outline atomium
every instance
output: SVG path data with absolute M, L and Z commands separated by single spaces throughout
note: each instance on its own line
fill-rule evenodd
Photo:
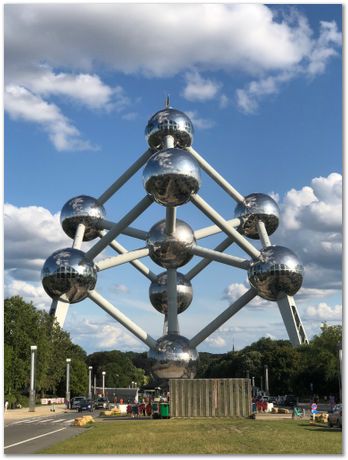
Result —
M 276 202 L 268 195 L 260 193 L 254 193 L 245 197 L 244 203 L 239 203 L 236 207 L 234 216 L 241 219 L 241 224 L 238 229 L 239 232 L 252 239 L 259 239 L 259 235 L 257 227 L 257 222 L 260 221 L 264 223 L 268 234 L 269 235 L 273 234 L 279 225 L 279 208 Z
M 147 237 L 147 245 L 149 249 L 149 255 L 154 262 L 164 268 L 178 268 L 189 262 L 193 256 L 191 250 L 196 241 L 194 236 L 194 232 L 188 224 L 181 220 L 177 219 L 174 233 L 169 235 L 166 232 L 166 221 L 162 220 L 156 223 L 150 230 Z
M 85 258 L 85 253 L 80 250 L 72 248 L 66 248 L 54 252 L 45 262 L 42 269 L 41 276 L 43 286 L 46 292 L 52 299 L 70 303 L 76 303 L 86 298 L 89 290 L 94 289 L 97 279 L 97 273 L 93 262 Z
M 149 120 L 145 130 L 145 135 L 148 143 L 151 148 L 158 149 L 163 146 L 164 139 L 168 134 L 174 137 L 174 146 L 182 148 L 188 147 L 192 144 L 194 129 L 191 121 L 185 113 L 175 109 L 168 107 L 155 113 Z
M 62 208 L 60 219 L 63 230 L 70 238 L 74 238 L 78 225 L 83 224 L 86 226 L 83 241 L 90 241 L 97 237 L 101 228 L 101 222 L 105 217 L 105 210 L 103 206 L 99 204 L 95 198 L 85 195 L 81 195 L 68 200 Z
M 152 361 L 154 373 L 160 378 L 191 378 L 195 376 L 198 358 L 197 346 L 204 341 L 257 295 L 266 300 L 277 301 L 291 342 L 295 346 L 308 342 L 307 338 L 292 296 L 300 289 L 303 279 L 303 266 L 295 254 L 284 246 L 272 246 L 268 236 L 275 232 L 279 224 L 280 216 L 278 205 L 271 197 L 262 193 L 253 193 L 244 197 L 193 149 L 193 124 L 186 114 L 170 107 L 168 96 L 165 108 L 154 114 L 147 123 L 145 133 L 149 148 L 112 184 L 97 199 L 83 195 L 71 199 L 64 206 L 61 213 L 61 224 L 64 231 L 73 241 L 73 247 L 56 251 L 46 261 L 42 270 L 42 283 L 45 290 L 53 299 L 50 314 L 55 316 L 62 328 L 68 308 L 60 302 L 75 303 L 88 297 L 150 348 L 149 357 Z M 192 303 L 192 279 L 212 262 L 218 262 L 237 268 L 247 269 L 250 288 L 193 336 L 190 340 L 180 334 L 178 315 L 186 310 Z M 164 335 L 157 340 L 95 291 L 97 272 L 122 265 L 127 262 L 132 264 L 150 282 L 149 295 L 151 303 L 157 311 L 164 315 Z M 143 185 L 146 193 L 137 204 L 122 217 L 113 222 L 105 220 L 104 204 L 143 167 Z M 201 187 L 201 169 L 236 202 L 235 216 L 238 220 L 222 216 L 198 194 Z M 182 206 L 189 202 L 215 224 L 195 231 L 185 222 L 177 218 Z M 154 224 L 149 231 L 133 227 L 133 223 L 152 204 L 161 211 L 165 206 L 165 218 Z M 253 260 L 222 253 L 232 242 L 247 253 Z M 220 232 L 226 235 L 213 250 L 210 243 L 199 245 L 195 242 Z M 117 240 L 120 235 L 140 239 L 141 243 L 133 250 L 128 250 Z M 147 257 L 168 271 L 159 274 L 154 272 L 144 263 L 138 259 Z M 102 255 L 107 246 L 119 253 L 94 264 L 93 260 Z M 178 273 L 177 269 L 190 262 L 194 255 L 201 259 L 184 273 Z M 98 241 L 84 252 L 80 250 L 82 243 L 99 237 Z M 260 239 L 264 248 L 259 250 L 247 238 Z M 209 287 L 214 284 L 215 275 L 207 281 Z
M 155 201 L 165 206 L 179 206 L 189 201 L 192 194 L 197 193 L 200 187 L 201 180 L 200 173 L 200 169 L 197 162 L 190 154 L 183 150 L 176 148 L 168 148 L 158 152 L 151 157 L 146 166 L 143 173 L 143 178 L 145 190 L 153 197 Z
M 151 303 L 157 311 L 164 314 L 168 314 L 167 272 L 163 272 L 157 276 L 157 279 L 151 283 L 149 290 L 149 295 Z M 189 306 L 191 304 L 193 295 L 192 290 L 192 285 L 190 281 L 181 273 L 177 272 L 177 310 L 178 314 L 179 314 L 186 310 Z
M 190 346 L 188 339 L 178 334 L 167 334 L 156 341 L 156 349 L 148 351 L 148 357 L 152 362 L 152 368 L 155 374 L 160 378 L 194 378 L 197 370 L 198 353 L 196 349 Z
M 258 295 L 265 299 L 273 301 L 278 300 L 287 296 L 293 296 L 300 288 L 302 284 L 304 268 L 298 258 L 292 251 L 285 247 L 281 246 L 270 246 L 261 250 L 261 256 L 260 260 L 252 262 L 248 272 L 249 283 L 258 291 Z

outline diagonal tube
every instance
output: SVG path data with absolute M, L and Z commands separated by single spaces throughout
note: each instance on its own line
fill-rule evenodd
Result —
M 86 228 L 84 224 L 80 223 L 77 228 L 76 230 L 75 237 L 73 243 L 72 248 L 79 249 L 80 249 L 82 244 L 85 231 Z
M 257 295 L 257 291 L 253 288 L 251 288 L 217 317 L 190 340 L 190 346 L 196 347 L 214 332 L 222 325 L 234 315 Z
M 114 194 L 134 175 L 148 160 L 154 152 L 150 149 L 149 149 L 140 157 L 111 185 L 97 200 L 98 204 L 103 204 Z
M 100 241 L 98 242 L 85 254 L 86 258 L 93 260 L 104 248 L 108 246 L 110 242 L 120 234 L 125 227 L 126 227 L 140 215 L 144 211 L 152 204 L 153 200 L 149 196 L 145 196 L 137 205 L 122 218 L 119 222 L 114 225 L 106 235 L 102 237 Z
M 139 271 L 147 277 L 150 281 L 154 281 L 157 279 L 157 275 L 151 271 L 148 267 L 138 260 L 133 260 L 129 262 L 132 265 Z M 110 242 L 109 246 L 114 249 L 114 250 L 120 254 L 125 254 L 129 252 L 125 247 L 115 240 L 111 242 Z M 101 236 L 102 236 L 107 233 L 102 231 L 101 233 L 100 231 Z
M 94 290 L 88 291 L 88 297 L 92 300 L 98 305 L 106 312 L 119 322 L 133 334 L 137 337 L 148 346 L 152 349 L 155 349 L 156 341 L 145 331 L 137 325 L 98 293 Z
M 212 225 L 214 226 L 211 226 L 196 230 L 194 233 L 195 239 L 197 240 L 216 234 L 221 232 L 222 231 L 220 227 L 216 225 Z M 238 227 L 240 224 L 240 219 L 236 218 L 225 221 L 231 226 L 234 227 Z
M 204 171 L 220 186 L 236 201 L 240 203 L 244 203 L 244 197 L 227 181 L 202 157 L 191 147 L 186 147 L 186 149 L 198 162 Z
M 213 261 L 210 259 L 203 259 L 188 272 L 185 276 L 188 280 L 191 280 L 205 268 Z M 217 251 L 221 252 L 228 248 L 233 242 L 228 236 L 227 238 L 217 245 L 214 250 Z
M 257 222 L 257 228 L 258 232 L 262 245 L 264 248 L 270 246 L 271 246 L 271 241 L 270 241 L 268 233 L 265 226 L 264 222 L 263 222 L 259 220 Z
M 203 198 L 196 194 L 191 196 L 191 200 L 197 207 L 199 209 L 212 220 L 232 239 L 246 252 L 254 259 L 257 259 L 260 255 L 260 251 L 258 250 L 251 244 L 237 231 L 226 222 L 212 207 L 208 205 Z
M 133 227 L 128 226 L 130 227 L 127 227 L 121 231 L 121 234 L 129 236 L 135 238 L 143 240 L 147 240 L 147 232 Z M 110 230 L 115 224 L 115 222 L 108 221 L 103 219 L 100 223 L 100 228 L 106 229 Z
M 208 248 L 204 248 L 200 246 L 196 245 L 191 248 L 192 254 L 212 260 L 220 262 L 239 268 L 246 270 L 250 267 L 250 261 L 248 260 L 237 257 L 227 254 L 222 253 Z
M 134 250 L 127 253 L 112 257 L 107 258 L 98 262 L 96 265 L 97 270 L 100 271 L 117 266 L 121 265 L 128 262 L 144 257 L 146 257 L 149 253 L 149 248 L 142 248 L 140 249 Z

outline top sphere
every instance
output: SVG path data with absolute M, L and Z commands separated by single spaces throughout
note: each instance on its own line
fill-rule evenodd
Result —
M 260 193 L 253 193 L 245 197 L 244 203 L 239 203 L 235 209 L 235 217 L 240 219 L 241 223 L 238 229 L 240 233 L 252 239 L 259 239 L 259 236 L 257 228 L 257 222 L 262 221 L 265 225 L 268 234 L 270 235 L 275 232 L 279 224 L 280 214 L 278 204 L 268 195 Z
M 148 143 L 151 148 L 158 149 L 162 147 L 164 138 L 165 136 L 170 135 L 174 137 L 174 146 L 184 148 L 189 146 L 192 144 L 194 131 L 193 125 L 188 116 L 184 113 L 175 109 L 169 108 L 165 108 L 154 114 L 149 120 L 145 130 L 145 135 Z
M 85 195 L 81 195 L 68 200 L 62 208 L 60 219 L 63 230 L 72 240 L 75 236 L 76 231 L 79 224 L 85 224 L 85 231 L 83 241 L 88 241 L 92 240 L 98 236 L 98 232 L 101 228 L 100 221 L 105 218 L 105 210 L 103 206 L 99 204 L 95 198 Z

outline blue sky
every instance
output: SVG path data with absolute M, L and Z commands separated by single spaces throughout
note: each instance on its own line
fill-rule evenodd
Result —
M 35 4 L 10 5 L 5 6 L 5 164 L 5 295 L 21 295 L 41 308 L 49 309 L 50 301 L 40 284 L 40 271 L 45 259 L 54 251 L 72 244 L 59 225 L 59 212 L 68 199 L 81 194 L 97 197 L 147 149 L 144 130 L 149 117 L 163 107 L 166 95 L 170 94 L 172 106 L 189 114 L 195 127 L 193 147 L 244 196 L 254 192 L 269 193 L 279 201 L 282 222 L 270 241 L 288 247 L 300 256 L 305 266 L 305 281 L 295 300 L 309 337 L 319 332 L 320 323 L 339 324 L 342 316 L 341 283 L 342 102 L 341 5 L 183 4 L 159 5 L 141 4 Z M 188 310 L 179 316 L 181 333 L 190 338 L 248 288 L 245 272 L 215 262 L 193 280 L 194 298 Z M 162 335 L 163 317 L 153 309 L 148 298 L 149 282 L 132 267 L 124 265 L 99 274 L 96 289 L 154 337 Z M 201 351 L 222 352 L 243 347 L 260 337 L 287 338 L 276 303 L 257 300 L 239 312 L 199 347 Z M 144 350 L 145 346 L 91 302 L 86 300 L 70 307 L 65 326 L 74 341 L 90 352 L 103 349 Z M 105 205 L 108 220 L 117 221 L 144 196 L 141 170 Z M 233 217 L 235 203 L 203 172 L 200 194 L 227 219 Z M 190 204 L 178 208 L 178 216 L 196 229 L 212 224 Z M 164 217 L 166 209 L 154 203 L 133 225 L 145 230 Z M 129 249 L 142 248 L 143 242 L 120 236 L 119 241 Z M 220 234 L 199 242 L 212 248 L 225 237 Z M 143 260 L 156 274 L 164 271 L 147 258 Z M 200 259 L 196 258 L 181 270 L 184 274 Z M 241 250 L 229 248 L 229 254 L 245 256 Z M 88 249 L 92 243 L 85 243 L 82 249 Z M 112 255 L 109 249 L 102 255 Z

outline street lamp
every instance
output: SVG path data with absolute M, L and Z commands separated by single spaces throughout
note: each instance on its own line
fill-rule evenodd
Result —
M 92 399 L 92 381 L 91 383 L 92 375 L 92 371 L 93 367 L 91 366 L 88 367 L 89 372 L 89 376 L 88 391 L 88 398 L 91 399 Z
M 31 349 L 31 369 L 30 388 L 29 407 L 29 411 L 31 412 L 35 411 L 35 359 L 36 355 L 37 347 L 38 346 L 34 345 L 30 347 Z
M 106 371 L 102 371 L 102 392 L 104 398 L 105 396 L 105 379 Z
M 70 358 L 66 358 L 66 394 L 67 408 L 70 408 L 70 366 L 71 360 Z
M 265 370 L 265 391 L 266 395 L 269 395 L 269 378 L 268 369 L 268 365 L 266 365 L 264 366 Z

